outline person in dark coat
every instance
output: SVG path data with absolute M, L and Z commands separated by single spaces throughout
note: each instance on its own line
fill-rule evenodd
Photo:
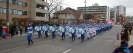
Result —
M 20 35 L 22 35 L 22 27 L 20 27 Z
M 129 28 L 130 36 L 131 34 L 132 28 L 131 24 Z
M 121 34 L 121 40 L 125 39 L 124 38 L 123 34 L 124 36 L 124 30 L 123 28 L 120 34 Z
M 129 39 L 128 35 L 129 37 L 128 28 L 125 28 L 124 31 L 123 37 L 125 41 L 126 40 L 128 43 Z
M 1 24 L 0 29 L 0 38 L 2 35 L 2 29 L 3 29 Z
M 11 27 L 10 31 L 11 37 L 11 39 L 14 35 L 14 27 Z

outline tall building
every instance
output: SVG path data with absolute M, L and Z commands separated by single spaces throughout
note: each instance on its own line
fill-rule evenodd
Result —
M 47 19 L 48 15 L 47 17 L 48 11 L 46 8 L 49 4 L 48 5 L 47 0 L 9 0 L 9 22 L 11 22 L 13 18 L 31 18 L 33 20 L 48 21 L 48 17 Z M 2 19 L 6 20 L 6 0 L 0 0 L 0 19 Z
M 78 7 L 78 10 L 82 10 L 85 14 L 85 12 L 88 14 L 97 14 L 98 18 L 100 15 L 100 20 L 102 21 L 106 21 L 110 20 L 110 8 L 107 6 L 98 6 L 98 4 L 93 4 L 95 5 L 86 7 L 86 9 L 85 11 L 85 7 Z
M 116 22 L 116 12 L 115 8 L 111 8 L 110 11 L 110 20 L 112 20 L 112 21 Z
M 126 7 L 121 5 L 120 6 L 115 6 L 114 8 L 115 8 L 115 11 L 116 11 L 116 21 L 119 22 L 119 23 L 122 22 L 122 17 L 125 17 L 126 16 Z M 121 16 L 123 16 L 121 17 Z
M 48 21 L 49 20 L 48 16 L 49 10 L 48 12 L 47 7 L 49 4 L 48 5 L 47 0 L 31 0 L 31 17 L 34 21 L 35 20 Z

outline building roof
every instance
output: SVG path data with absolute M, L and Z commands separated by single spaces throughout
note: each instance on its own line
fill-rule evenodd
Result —
M 81 10 L 77 10 L 67 7 L 67 8 L 61 11 L 57 11 L 57 12 L 53 14 L 72 14 L 75 18 L 79 19 L 77 18 L 80 18 L 81 13 L 82 15 L 82 11 Z

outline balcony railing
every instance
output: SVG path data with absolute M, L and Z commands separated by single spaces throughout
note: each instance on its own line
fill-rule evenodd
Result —
M 49 6 L 49 3 L 46 2 L 41 0 L 36 0 L 36 3 L 39 4 L 47 6 Z
M 35 20 L 44 21 L 48 21 L 50 19 L 47 17 L 42 17 L 36 16 Z
M 36 12 L 47 13 L 48 13 L 48 10 L 36 8 Z

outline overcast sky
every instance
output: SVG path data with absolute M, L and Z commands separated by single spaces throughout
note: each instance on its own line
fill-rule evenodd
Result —
M 133 16 L 133 0 L 87 0 L 87 6 L 92 6 L 92 4 L 96 3 L 100 4 L 98 5 L 101 6 L 105 5 L 111 7 L 111 8 L 115 6 L 122 5 L 126 7 L 126 14 L 132 16 Z M 80 7 L 85 6 L 84 4 L 84 0 L 64 0 L 64 4 L 62 5 L 66 6 L 63 8 L 68 7 L 70 7 L 76 9 L 78 8 L 76 7 Z

